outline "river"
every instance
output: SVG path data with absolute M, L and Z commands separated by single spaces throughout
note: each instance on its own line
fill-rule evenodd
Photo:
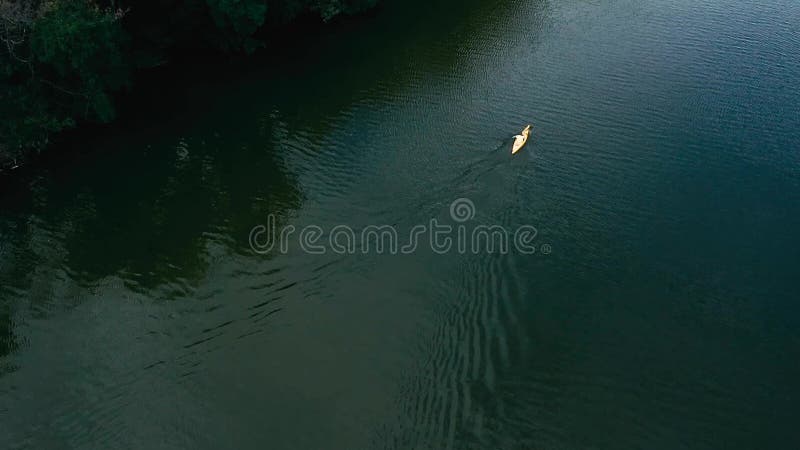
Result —
M 793 1 L 697 0 L 535 0 L 435 1 L 386 6 L 370 16 L 281 43 L 245 63 L 196 68 L 207 73 L 136 91 L 137 102 L 112 126 L 67 140 L 38 166 L 0 184 L 0 449 L 229 449 L 368 448 L 717 449 L 800 448 L 796 409 L 800 396 L 800 109 L 800 3 Z M 270 223 L 281 230 L 320 227 L 324 243 L 338 225 L 355 231 L 389 224 L 403 236 L 419 224 L 536 229 L 531 251 L 443 251 L 423 242 L 414 252 L 311 250 L 295 239 L 268 252 L 250 242 L 253 229 Z M 510 156 L 511 137 L 531 122 L 533 135 L 521 153 Z M 469 216 L 450 215 L 457 199 Z

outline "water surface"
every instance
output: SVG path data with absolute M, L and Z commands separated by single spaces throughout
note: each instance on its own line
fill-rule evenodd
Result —
M 746 2 L 742 0 L 468 1 L 455 7 L 445 2 L 386 7 L 375 16 L 305 37 L 243 65 L 216 66 L 198 81 L 169 81 L 165 90 L 142 87 L 139 99 L 116 126 L 63 144 L 62 154 L 2 185 L 0 213 L 0 448 L 347 448 L 660 448 L 799 448 L 796 407 L 800 397 L 800 314 L 796 281 L 800 264 L 800 58 L 800 3 L 789 1 Z M 257 255 L 248 244 L 249 231 L 273 213 L 281 226 L 390 225 L 404 231 L 433 218 L 448 221 L 450 202 L 463 196 L 475 202 L 475 224 L 534 225 L 551 254 L 439 254 L 423 249 L 408 255 L 309 255 L 295 246 L 286 254 Z M 534 122 L 534 138 L 520 154 L 510 158 L 511 135 Z

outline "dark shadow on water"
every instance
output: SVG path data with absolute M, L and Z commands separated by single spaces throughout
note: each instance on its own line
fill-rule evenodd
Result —
M 217 259 L 252 255 L 247 239 L 250 229 L 271 213 L 284 218 L 302 206 L 302 189 L 281 156 L 283 137 L 302 131 L 313 139 L 323 137 L 337 125 L 329 119 L 369 97 L 371 101 L 392 103 L 408 85 L 426 81 L 414 78 L 421 73 L 446 73 L 466 61 L 458 51 L 460 38 L 479 39 L 511 11 L 505 1 L 479 2 L 473 0 L 454 8 L 444 1 L 391 4 L 373 16 L 342 22 L 313 34 L 299 35 L 289 46 L 273 42 L 271 48 L 245 60 L 192 61 L 143 75 L 134 91 L 122 96 L 120 116 L 112 126 L 91 127 L 68 134 L 33 166 L 0 181 L 0 308 L 2 321 L 0 355 L 7 355 L 20 345 L 14 333 L 13 316 L 24 309 L 37 316 L 71 307 L 54 291 L 73 282 L 83 288 L 97 288 L 106 277 L 119 277 L 128 288 L 158 298 L 187 298 Z

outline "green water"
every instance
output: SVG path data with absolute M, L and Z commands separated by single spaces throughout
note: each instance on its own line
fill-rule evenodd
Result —
M 68 139 L 39 165 L 0 183 L 0 449 L 299 449 L 303 448 L 658 449 L 800 448 L 796 409 L 800 398 L 800 237 L 800 3 L 784 0 L 754 2 L 741 0 L 470 1 L 458 5 L 388 6 L 372 17 L 331 28 L 242 63 L 200 65 L 149 88 L 144 82 L 117 125 Z M 412 254 L 309 254 L 297 245 L 262 256 L 250 249 L 249 233 L 273 214 L 280 227 L 391 225 L 404 232 L 433 218 L 452 225 L 451 201 L 470 198 L 476 211 L 469 225 L 535 226 L 537 253 L 437 252 L 422 245 Z M 534 136 L 521 154 L 510 157 L 511 135 L 533 122 Z

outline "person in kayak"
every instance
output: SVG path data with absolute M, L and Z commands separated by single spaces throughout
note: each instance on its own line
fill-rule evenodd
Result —
M 530 133 L 532 126 L 528 125 L 522 130 L 521 134 L 514 136 L 515 141 L 512 150 L 512 154 L 513 154 L 520 150 L 526 143 Z

